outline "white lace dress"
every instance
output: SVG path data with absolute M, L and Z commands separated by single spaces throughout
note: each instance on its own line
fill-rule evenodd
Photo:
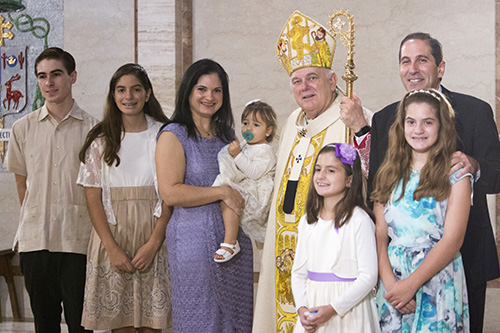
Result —
M 126 133 L 122 140 L 119 154 L 121 161 L 119 166 L 108 167 L 101 158 L 102 150 L 102 140 L 96 139 L 91 145 L 86 154 L 86 163 L 81 165 L 78 183 L 86 187 L 100 187 L 103 191 L 103 203 L 111 231 L 117 243 L 132 259 L 140 247 L 148 241 L 156 225 L 157 215 L 161 215 L 161 201 L 157 196 L 154 162 L 155 137 L 160 125 L 149 121 L 149 130 L 139 133 Z M 86 329 L 103 330 L 129 326 L 161 329 L 171 326 L 171 298 L 166 245 L 163 244 L 147 271 L 121 274 L 115 272 L 111 266 L 108 256 L 97 233 L 92 230 L 87 259 L 87 273 L 82 324 Z
M 264 242 L 268 216 L 271 203 L 271 196 L 273 188 L 276 160 L 276 155 L 271 145 L 267 144 L 260 144 L 250 145 L 245 141 L 241 141 L 241 147 L 242 151 L 234 158 L 228 154 L 228 146 L 223 147 L 218 155 L 218 159 L 220 172 L 213 184 L 213 186 L 227 185 L 239 191 L 245 200 L 245 207 L 240 219 L 240 224 L 243 231 L 253 239 L 259 242 Z

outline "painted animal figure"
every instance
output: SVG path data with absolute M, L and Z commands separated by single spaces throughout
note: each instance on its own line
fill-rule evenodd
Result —
M 6 88 L 6 93 L 5 98 L 3 102 L 3 107 L 6 108 L 6 102 L 8 102 L 8 108 L 6 109 L 10 110 L 10 105 L 12 99 L 13 102 L 13 108 L 15 109 L 18 107 L 20 98 L 24 97 L 22 93 L 20 91 L 16 90 L 13 91 L 11 86 L 13 81 L 17 81 L 22 77 L 18 74 L 17 74 L 13 76 L 4 84 Z

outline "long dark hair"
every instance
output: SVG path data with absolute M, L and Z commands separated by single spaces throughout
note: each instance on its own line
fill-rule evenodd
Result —
M 366 181 L 362 173 L 361 167 L 361 163 L 359 155 L 356 150 L 356 158 L 352 165 L 345 163 L 341 163 L 344 169 L 347 177 L 352 176 L 351 187 L 346 187 L 343 198 L 336 204 L 334 209 L 335 219 L 335 227 L 339 228 L 349 222 L 353 214 L 354 208 L 357 206 L 364 210 L 369 215 L 372 220 L 375 220 L 373 213 L 366 204 Z M 314 175 L 318 158 L 322 154 L 330 152 L 336 155 L 336 148 L 335 144 L 328 144 L 320 150 L 315 160 L 313 168 L 313 172 L 306 202 L 307 221 L 309 225 L 317 222 L 321 211 L 324 206 L 324 198 L 317 193 L 314 184 Z
M 104 149 L 103 158 L 106 164 L 110 166 L 116 161 L 116 166 L 120 165 L 120 159 L 118 153 L 120 149 L 122 136 L 122 131 L 124 127 L 122 119 L 122 114 L 115 102 L 114 97 L 114 93 L 117 83 L 122 76 L 129 75 L 134 75 L 146 91 L 150 91 L 150 95 L 149 99 L 145 104 L 143 110 L 145 114 L 150 116 L 157 121 L 164 123 L 169 120 L 164 113 L 160 104 L 154 94 L 153 88 L 146 71 L 142 66 L 132 63 L 128 63 L 118 68 L 111 78 L 104 111 L 103 120 L 91 129 L 79 154 L 79 160 L 85 163 L 85 153 L 93 141 L 98 137 L 102 137 L 104 141 Z
M 227 74 L 220 64 L 210 59 L 202 59 L 192 64 L 186 71 L 181 81 L 176 100 L 176 104 L 174 112 L 171 118 L 170 122 L 178 123 L 185 126 L 189 137 L 198 139 L 196 127 L 193 120 L 189 101 L 192 90 L 202 75 L 217 74 L 221 82 L 223 91 L 223 103 L 219 110 L 212 116 L 213 124 L 215 127 L 216 136 L 225 142 L 231 142 L 234 138 L 232 129 L 234 122 L 231 106 Z

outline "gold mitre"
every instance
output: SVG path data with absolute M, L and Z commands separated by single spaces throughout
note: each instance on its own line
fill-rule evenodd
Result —
M 277 57 L 289 75 L 298 69 L 306 67 L 322 67 L 331 69 L 336 45 L 336 40 L 327 29 L 315 21 L 296 10 L 288 20 L 280 34 L 277 47 Z

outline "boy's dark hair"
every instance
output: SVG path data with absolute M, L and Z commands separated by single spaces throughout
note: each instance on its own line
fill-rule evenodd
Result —
M 37 67 L 39 63 L 43 60 L 51 59 L 58 60 L 62 62 L 66 70 L 68 75 L 72 74 L 76 68 L 76 64 L 73 56 L 69 53 L 57 47 L 51 47 L 46 49 L 36 58 L 34 71 L 36 76 L 38 75 Z

